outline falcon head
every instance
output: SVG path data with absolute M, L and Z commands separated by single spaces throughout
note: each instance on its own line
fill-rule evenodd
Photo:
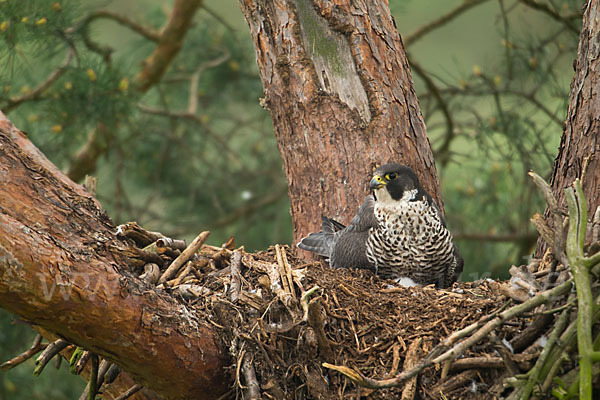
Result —
M 389 203 L 401 201 L 405 202 L 414 200 L 416 198 L 422 198 L 423 193 L 423 189 L 414 171 L 410 168 L 400 164 L 392 163 L 383 165 L 378 168 L 374 171 L 374 175 L 370 182 L 370 187 L 377 201 L 383 203 Z

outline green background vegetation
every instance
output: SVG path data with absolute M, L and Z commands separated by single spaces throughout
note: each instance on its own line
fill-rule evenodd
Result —
M 262 91 L 248 29 L 236 0 L 209 0 L 198 13 L 183 48 L 160 83 L 141 96 L 130 87 L 142 61 L 152 51 L 154 44 L 113 21 L 102 19 L 92 22 L 87 31 L 68 32 L 70 27 L 78 27 L 83 16 L 96 9 L 111 9 L 157 30 L 163 25 L 172 3 L 168 1 L 59 1 L 60 11 L 50 0 L 0 0 L 0 108 L 56 164 L 66 170 L 100 121 L 111 134 L 102 139 L 106 150 L 91 174 L 97 177 L 97 196 L 116 224 L 135 220 L 148 229 L 188 240 L 204 229 L 211 230 L 211 242 L 218 245 L 232 235 L 248 250 L 262 249 L 273 243 L 290 243 L 292 230 L 284 175 L 268 112 L 258 106 Z M 438 165 L 448 223 L 465 258 L 464 281 L 488 276 L 505 277 L 511 264 L 520 264 L 532 252 L 536 234 L 528 220 L 534 212 L 542 212 L 544 204 L 525 174 L 531 169 L 548 178 L 562 130 L 575 57 L 582 1 L 536 1 L 547 9 L 538 11 L 518 1 L 485 1 L 416 41 L 409 41 L 412 34 L 462 3 L 456 0 L 389 1 L 413 67 L 413 77 Z M 0 375 L 0 399 L 74 399 L 83 389 L 83 380 L 69 375 L 65 366 L 57 371 L 50 367 L 31 383 L 32 361 L 24 366 Z M 0 362 L 26 349 L 34 338 L 31 329 L 24 323 L 10 324 L 14 317 L 0 309 Z M 12 99 L 28 94 L 66 59 L 70 45 L 78 54 L 63 75 L 37 98 L 7 109 Z M 158 116 L 157 109 L 177 113 L 188 108 L 190 75 L 200 67 L 194 117 Z M 112 47 L 110 62 L 85 42 L 89 38 L 99 48 Z

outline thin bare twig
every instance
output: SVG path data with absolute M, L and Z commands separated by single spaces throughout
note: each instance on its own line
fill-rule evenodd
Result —
M 406 48 L 427 34 L 452 20 L 466 11 L 473 7 L 488 0 L 465 0 L 462 4 L 446 13 L 440 17 L 421 27 L 412 33 L 405 36 L 404 41 Z
M 134 385 L 117 397 L 115 400 L 125 400 L 132 396 L 134 394 L 141 390 L 143 387 L 139 385 Z
M 260 390 L 260 386 L 258 382 L 250 354 L 246 353 L 244 356 L 242 364 L 241 369 L 243 375 L 247 386 L 248 392 L 248 398 L 251 400 L 256 400 L 261 399 Z
M 169 279 L 176 274 L 179 269 L 186 262 L 193 256 L 207 239 L 210 233 L 211 232 L 205 231 L 196 237 L 180 255 L 174 260 L 163 274 L 158 281 L 159 284 L 166 282 Z
M 242 256 L 239 251 L 234 251 L 231 257 L 230 262 L 230 286 L 229 293 L 230 299 L 232 303 L 236 303 L 239 299 L 241 288 L 241 277 L 240 272 L 241 260 Z
M 150 41 L 157 42 L 160 38 L 160 32 L 151 28 L 145 26 L 124 15 L 108 10 L 96 10 L 87 15 L 80 23 L 79 27 L 85 27 L 95 20 L 101 18 L 113 20 L 123 26 L 127 27 Z
M 190 78 L 190 87 L 188 105 L 188 113 L 193 114 L 197 113 L 198 97 L 198 84 L 201 73 L 206 70 L 220 65 L 230 58 L 229 50 L 225 49 L 224 54 L 212 60 L 207 61 L 200 64 Z
M 436 155 L 441 155 L 440 159 L 444 165 L 449 159 L 447 156 L 450 145 L 452 141 L 456 136 L 454 122 L 447 103 L 441 95 L 439 88 L 435 84 L 427 72 L 416 62 L 412 58 L 407 51 L 406 55 L 412 70 L 420 76 L 424 81 L 428 89 L 436 100 L 441 111 L 444 116 L 446 123 L 446 135 L 444 136 L 444 140 L 442 144 L 436 151 Z
M 582 16 L 581 15 L 564 17 L 544 3 L 539 3 L 534 0 L 519 0 L 520 2 L 529 7 L 542 12 L 549 16 L 555 20 L 561 23 L 575 34 L 579 35 L 579 29 L 573 24 L 572 20 L 576 18 L 581 20 Z
M 9 360 L 0 365 L 0 370 L 7 371 L 15 367 L 29 359 L 39 352 L 45 349 L 49 345 L 46 343 L 42 343 L 42 336 L 38 334 L 34 340 L 31 346 L 28 350 Z
M 35 362 L 36 366 L 34 370 L 34 375 L 39 376 L 48 362 L 61 351 L 66 348 L 70 344 L 68 342 L 62 339 L 59 339 L 48 345 L 44 351 L 39 355 Z

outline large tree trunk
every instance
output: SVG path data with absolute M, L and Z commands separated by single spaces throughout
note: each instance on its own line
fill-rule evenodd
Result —
M 591 217 L 600 203 L 600 47 L 600 24 L 597 19 L 600 14 L 599 0 L 592 0 L 587 3 L 579 43 L 574 77 L 571 84 L 571 90 L 568 110 L 558 154 L 555 163 L 551 182 L 554 194 L 558 200 L 559 206 L 566 207 L 564 189 L 572 184 L 576 178 L 582 179 L 582 184 Z M 540 257 L 547 246 L 540 237 L 536 256 Z
M 271 112 L 276 136 L 288 179 L 295 240 L 320 227 L 322 214 L 347 222 L 353 216 L 367 191 L 367 186 L 373 166 L 391 161 L 401 162 L 415 168 L 424 186 L 442 207 L 439 186 L 434 162 L 402 43 L 385 0 L 350 2 L 346 1 L 300 0 L 245 0 L 240 2 L 253 38 L 265 95 L 264 104 Z
M 227 361 L 209 324 L 195 316 L 173 298 L 162 294 L 145 285 L 128 272 L 127 246 L 115 237 L 115 227 L 96 201 L 81 187 L 67 178 L 53 165 L 0 112 L 0 306 L 44 329 L 118 364 L 138 382 L 165 398 L 216 398 L 225 391 L 229 380 L 223 369 Z

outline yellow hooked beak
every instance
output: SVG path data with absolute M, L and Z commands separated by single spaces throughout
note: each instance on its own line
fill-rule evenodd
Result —
M 387 183 L 381 176 L 377 175 L 375 175 L 370 182 L 370 189 L 373 190 L 381 188 L 387 184 Z

